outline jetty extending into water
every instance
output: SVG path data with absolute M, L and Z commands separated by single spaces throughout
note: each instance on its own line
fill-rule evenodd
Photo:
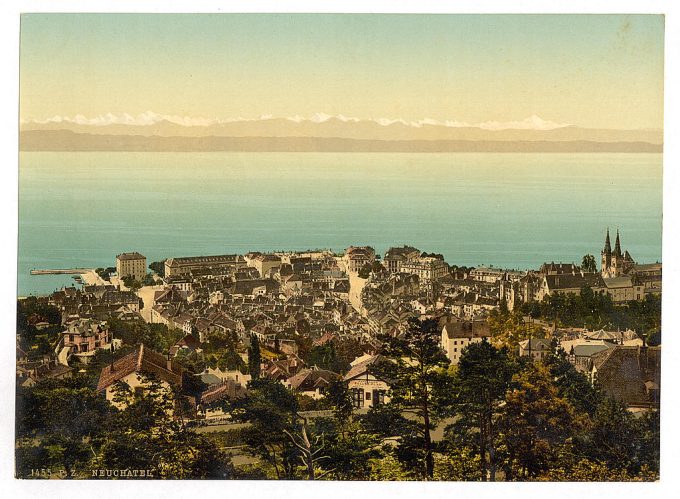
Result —
M 84 274 L 92 271 L 92 269 L 86 268 L 71 268 L 67 269 L 34 269 L 30 271 L 30 275 L 38 275 L 61 274 Z

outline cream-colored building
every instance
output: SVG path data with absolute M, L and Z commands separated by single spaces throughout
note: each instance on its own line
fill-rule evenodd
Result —
M 460 359 L 463 350 L 471 344 L 480 342 L 490 337 L 490 331 L 486 321 L 471 321 L 458 320 L 447 323 L 442 329 L 441 340 L 442 347 L 452 364 L 457 365 Z
M 250 254 L 245 256 L 244 258 L 248 266 L 257 269 L 261 277 L 269 277 L 276 270 L 281 267 L 282 260 L 280 256 L 273 254 L 262 254 L 259 253 L 255 254 Z
M 619 276 L 621 277 L 603 278 L 606 287 L 604 292 L 609 295 L 614 303 L 624 303 L 629 301 L 645 299 L 645 288 L 644 284 L 636 284 L 630 276 Z
M 375 250 L 369 246 L 364 246 L 358 247 L 350 246 L 345 251 L 343 258 L 347 271 L 353 273 L 357 273 L 367 264 L 373 264 L 375 261 Z
M 421 283 L 428 283 L 434 280 L 440 279 L 449 274 L 449 267 L 447 263 L 439 258 L 429 257 L 417 257 L 401 263 L 400 272 L 411 274 L 418 275 Z
M 504 270 L 499 268 L 481 266 L 471 270 L 469 273 L 469 278 L 473 280 L 491 283 L 495 283 L 502 279 L 505 272 Z
M 132 252 L 130 253 L 123 253 L 116 256 L 116 269 L 118 277 L 122 279 L 125 277 L 131 276 L 136 280 L 142 281 L 146 275 L 146 257 L 137 252 Z
M 349 372 L 345 375 L 344 380 L 347 384 L 351 397 L 354 408 L 357 409 L 370 408 L 382 404 L 389 403 L 390 399 L 388 395 L 389 391 L 389 385 L 384 381 L 378 378 L 370 372 L 370 366 L 375 363 L 389 361 L 381 355 L 366 355 L 356 359 L 351 364 L 352 366 Z

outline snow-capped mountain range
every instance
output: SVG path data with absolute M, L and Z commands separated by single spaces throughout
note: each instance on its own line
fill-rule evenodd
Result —
M 148 111 L 139 115 L 106 113 L 95 117 L 77 116 L 56 116 L 46 119 L 27 118 L 20 125 L 20 147 L 24 150 L 66 150 L 209 151 L 232 150 L 255 151 L 338 151 L 452 152 L 461 151 L 492 152 L 571 152 L 598 151 L 621 152 L 658 152 L 662 151 L 663 135 L 662 130 L 632 130 L 590 129 L 544 119 L 535 115 L 516 121 L 490 121 L 471 123 L 453 120 L 436 120 L 427 118 L 415 121 L 390 118 L 361 118 L 319 113 L 306 117 L 298 115 L 283 117 L 264 115 L 255 118 L 239 117 L 230 119 L 178 116 Z
M 71 124 L 93 126 L 123 125 L 140 126 L 150 126 L 163 122 L 167 122 L 186 127 L 205 127 L 242 122 L 270 121 L 276 119 L 283 119 L 296 123 L 308 122 L 317 124 L 335 120 L 345 123 L 371 122 L 383 126 L 398 124 L 409 127 L 418 128 L 425 126 L 456 128 L 477 128 L 487 130 L 550 130 L 572 126 L 571 124 L 552 121 L 533 115 L 522 120 L 502 122 L 494 120 L 477 123 L 471 123 L 454 120 L 438 120 L 427 118 L 415 121 L 408 121 L 401 118 L 367 118 L 367 119 L 322 113 L 316 113 L 308 117 L 298 115 L 286 117 L 276 117 L 268 113 L 255 118 L 238 117 L 226 119 L 182 116 L 156 113 L 152 111 L 148 111 L 135 116 L 127 113 L 118 114 L 108 113 L 92 117 L 87 117 L 80 114 L 73 116 L 55 116 L 44 119 L 29 119 L 20 121 L 22 125 L 34 124 L 39 125 Z

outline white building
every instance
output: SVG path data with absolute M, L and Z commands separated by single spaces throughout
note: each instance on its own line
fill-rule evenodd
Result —
M 481 342 L 486 338 L 490 338 L 490 333 L 488 325 L 485 321 L 471 321 L 458 320 L 447 323 L 442 329 L 441 340 L 441 345 L 452 364 L 457 365 L 462 353 L 463 349 L 473 343 Z

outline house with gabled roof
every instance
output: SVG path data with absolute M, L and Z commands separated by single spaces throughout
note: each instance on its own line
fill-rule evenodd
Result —
M 299 393 L 315 399 L 323 398 L 332 382 L 341 380 L 343 378 L 338 374 L 328 370 L 311 367 L 313 368 L 303 369 L 293 376 L 287 379 L 284 384 L 286 387 Z
M 140 344 L 135 350 L 110 364 L 102 368 L 96 390 L 104 395 L 107 400 L 119 407 L 123 405 L 113 401 L 115 394 L 115 387 L 117 383 L 125 383 L 131 388 L 133 392 L 144 391 L 150 382 L 145 378 L 152 377 L 159 381 L 163 389 L 169 391 L 173 385 L 181 387 L 183 370 L 179 364 L 152 350 Z
M 534 360 L 542 360 L 548 356 L 552 352 L 551 341 L 550 339 L 538 338 L 531 338 L 519 342 L 519 356 L 527 356 Z
M 357 409 L 369 408 L 380 404 L 389 403 L 389 385 L 386 380 L 381 379 L 371 372 L 371 367 L 382 362 L 390 362 L 387 358 L 381 355 L 375 355 L 365 354 L 351 363 L 351 367 L 347 374 L 343 378 L 348 387 L 354 408 Z

